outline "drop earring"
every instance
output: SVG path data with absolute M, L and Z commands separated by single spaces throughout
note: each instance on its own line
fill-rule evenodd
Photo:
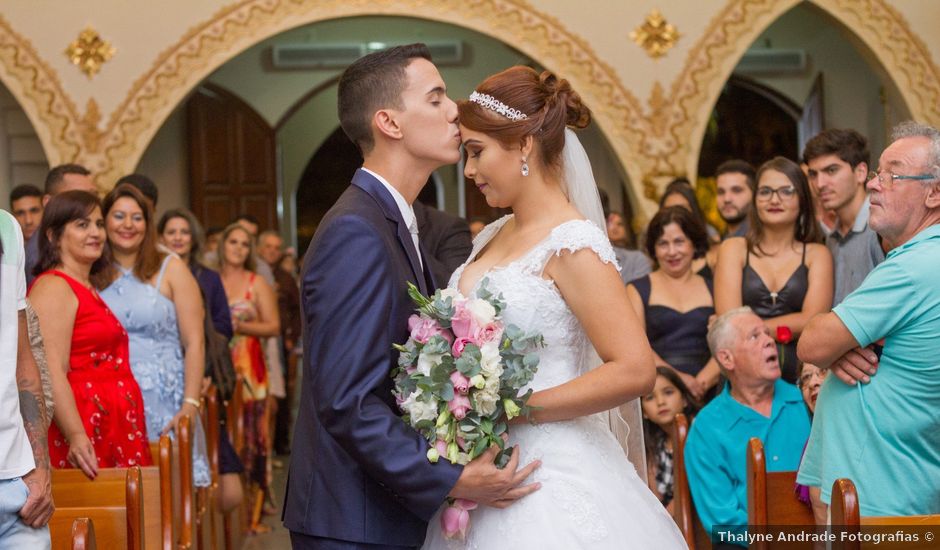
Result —
M 522 160 L 521 174 L 525 177 L 529 175 L 529 169 L 526 158 L 524 156 Z

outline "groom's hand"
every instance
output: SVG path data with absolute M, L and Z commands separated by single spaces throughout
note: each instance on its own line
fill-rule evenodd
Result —
M 540 488 L 541 483 L 522 484 L 532 472 L 542 464 L 538 459 L 517 470 L 520 456 L 519 447 L 515 446 L 509 462 L 503 469 L 498 469 L 495 464 L 495 459 L 500 447 L 493 445 L 476 459 L 467 464 L 457 482 L 448 496 L 455 498 L 472 500 L 480 504 L 498 508 L 505 508 Z

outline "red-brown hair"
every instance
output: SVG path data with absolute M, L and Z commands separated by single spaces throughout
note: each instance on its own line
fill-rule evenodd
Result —
M 565 142 L 564 131 L 566 127 L 585 128 L 591 121 L 591 112 L 581 101 L 580 97 L 565 79 L 560 79 L 551 71 L 544 71 L 540 74 L 530 67 L 515 66 L 489 77 L 476 88 L 477 92 L 490 95 L 510 107 L 518 110 L 527 115 L 525 119 L 514 121 L 480 105 L 466 100 L 458 101 L 460 123 L 468 128 L 485 134 L 495 139 L 507 148 L 520 145 L 527 136 L 532 136 L 539 151 L 540 162 L 546 170 L 557 173 L 561 167 L 561 154 Z
M 160 252 L 157 248 L 157 238 L 152 203 L 135 187 L 127 182 L 115 187 L 105 198 L 103 204 L 103 215 L 106 220 L 109 212 L 118 200 L 125 197 L 134 200 L 142 210 L 145 223 L 144 237 L 137 255 L 133 269 L 134 276 L 141 281 L 147 282 L 159 271 L 163 258 L 166 254 Z M 109 284 L 117 277 L 118 273 L 115 269 Z

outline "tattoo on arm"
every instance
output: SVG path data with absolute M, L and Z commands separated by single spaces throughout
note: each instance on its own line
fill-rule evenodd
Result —
M 21 380 L 19 396 L 20 410 L 24 424 L 33 452 L 36 468 L 49 468 L 48 437 L 48 431 L 41 391 L 31 391 L 23 387 L 25 381 Z M 26 386 L 39 385 L 27 381 Z
M 19 395 L 20 411 L 24 424 L 25 429 L 33 451 L 36 468 L 49 468 L 48 439 L 49 420 L 47 416 L 43 394 L 41 376 L 30 347 L 25 310 L 21 310 L 18 315 L 19 329 L 16 376 Z

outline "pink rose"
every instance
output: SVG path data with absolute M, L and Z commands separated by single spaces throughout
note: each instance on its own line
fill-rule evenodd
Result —
M 457 499 L 444 510 L 441 516 L 441 524 L 444 535 L 448 538 L 453 538 L 458 535 L 461 540 L 465 538 L 469 526 L 470 520 L 469 511 L 475 509 L 478 505 L 473 501 L 462 499 Z
M 503 327 L 498 323 L 494 322 L 478 328 L 474 335 L 475 339 L 482 344 L 484 343 L 491 342 L 499 343 L 503 333 Z
M 455 392 L 461 395 L 467 395 L 470 386 L 469 382 L 469 378 L 464 375 L 458 371 L 455 371 L 451 374 L 450 379 L 453 385 Z
M 465 395 L 456 394 L 452 400 L 448 404 L 448 408 L 450 411 L 458 421 L 463 419 L 471 408 L 471 404 L 469 398 Z
M 411 338 L 417 342 L 425 344 L 429 341 L 432 336 L 439 335 L 446 336 L 442 328 L 438 325 L 436 321 L 427 317 L 416 315 L 411 315 L 408 324 Z
M 466 345 L 475 343 L 469 338 L 463 337 L 457 337 L 452 346 L 452 353 L 455 359 L 460 357 L 465 349 Z
M 434 447 L 438 452 L 441 457 L 445 457 L 447 453 L 447 443 L 441 439 L 437 439 L 434 444 Z
M 460 301 L 455 304 L 455 313 L 451 320 L 451 324 L 454 335 L 458 338 L 471 338 L 474 333 L 478 331 L 478 326 L 471 312 L 466 306 L 466 302 Z

